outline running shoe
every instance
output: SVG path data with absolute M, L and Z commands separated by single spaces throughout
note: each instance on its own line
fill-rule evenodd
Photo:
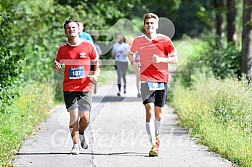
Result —
M 83 149 L 87 149 L 89 146 L 89 141 L 85 133 L 83 134 L 79 134 L 79 135 L 81 146 Z
M 160 146 L 160 135 L 158 133 L 156 136 L 156 145 L 158 149 Z
M 77 155 L 79 154 L 79 145 L 78 144 L 74 144 L 70 152 L 70 154 Z
M 150 157 L 154 157 L 158 156 L 159 153 L 158 150 L 157 146 L 152 146 L 151 151 L 150 149 L 149 155 Z

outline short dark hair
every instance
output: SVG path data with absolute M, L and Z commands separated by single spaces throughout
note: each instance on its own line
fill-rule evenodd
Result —
M 74 20 L 70 19 L 72 20 L 66 20 L 64 24 L 64 29 L 67 27 L 65 26 L 71 22 L 73 22 L 77 23 L 78 27 L 79 26 L 78 21 Z

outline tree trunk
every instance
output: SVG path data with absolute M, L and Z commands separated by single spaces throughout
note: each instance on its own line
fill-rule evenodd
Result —
M 223 0 L 214 0 L 215 5 L 216 21 L 216 35 L 219 37 L 223 38 L 225 37 L 224 28 L 225 27 L 224 20 L 223 12 L 225 5 L 225 1 Z
M 236 13 L 236 9 L 235 4 L 236 6 L 235 0 L 227 0 L 227 41 L 229 42 L 233 42 L 233 44 L 236 44 L 237 41 L 235 37 L 235 29 L 236 31 L 235 23 Z
M 241 72 L 245 74 L 251 79 L 252 79 L 252 0 L 244 0 L 243 3 L 243 23 L 242 42 L 242 49 L 241 66 Z

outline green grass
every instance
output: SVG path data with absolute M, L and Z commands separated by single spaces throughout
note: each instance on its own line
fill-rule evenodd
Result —
M 252 89 L 250 84 L 249 86 L 245 79 L 239 82 L 235 79 L 217 80 L 212 78 L 210 79 L 206 79 L 202 76 L 200 76 L 198 82 L 193 85 L 193 88 L 183 88 L 178 81 L 174 84 L 173 91 L 173 104 L 180 119 L 180 125 L 193 129 L 192 134 L 198 137 L 199 142 L 208 146 L 209 150 L 217 152 L 221 155 L 239 166 L 252 166 L 252 111 L 252 105 L 251 101 L 252 97 Z
M 34 133 L 38 124 L 46 118 L 47 118 L 49 109 L 53 106 L 53 99 L 54 95 L 53 90 L 51 85 L 47 83 L 44 84 L 32 82 L 34 83 L 28 83 L 24 85 L 18 91 L 20 92 L 20 96 L 13 99 L 13 103 L 5 109 L 5 113 L 0 113 L 0 128 L 1 126 L 0 133 L 0 166 L 12 166 L 11 161 L 14 157 L 15 153 L 17 152 L 21 145 L 23 140 L 28 136 Z
M 252 153 L 251 149 L 252 145 L 252 135 L 245 132 L 237 128 L 232 127 L 232 125 L 226 126 L 222 124 L 218 123 L 215 122 L 211 120 L 210 119 L 206 119 L 201 123 L 200 128 L 198 131 L 201 135 L 199 142 L 203 144 L 208 145 L 210 151 L 213 151 L 218 153 L 224 157 L 231 160 L 231 161 L 239 166 L 251 166 L 252 164 Z M 210 124 L 208 121 L 212 121 Z

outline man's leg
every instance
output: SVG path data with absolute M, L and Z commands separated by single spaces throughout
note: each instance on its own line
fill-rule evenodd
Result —
M 79 133 L 78 120 L 79 116 L 78 115 L 78 108 L 77 108 L 73 110 L 71 110 L 69 111 L 70 117 L 69 126 L 71 134 L 72 139 L 74 144 L 78 144 L 79 138 Z
M 73 146 L 71 151 L 69 152 L 72 154 L 79 154 L 79 132 L 78 119 L 79 121 L 78 109 L 76 105 L 76 93 L 72 92 L 64 92 L 64 99 L 67 110 L 69 113 L 69 118 L 70 116 L 69 123 L 69 127 L 73 143 Z
M 146 105 L 145 103 L 146 115 L 146 130 L 149 137 L 150 142 L 152 146 L 155 145 L 156 145 L 155 142 L 155 132 L 154 117 L 154 104 L 152 103 L 147 103 Z
M 160 139 L 159 130 L 162 124 L 164 112 L 164 105 L 166 104 L 167 98 L 167 86 L 165 83 L 165 90 L 162 90 L 156 91 L 155 108 L 154 106 L 155 112 L 155 131 L 156 145 L 159 149 L 160 145 Z
M 143 103 L 145 107 L 146 113 L 146 130 L 152 147 L 151 148 L 150 153 L 149 151 L 149 156 L 158 156 L 158 149 L 156 145 L 155 132 L 155 125 L 154 121 L 155 117 L 155 111 L 154 113 L 155 108 L 154 105 L 155 100 L 155 96 L 154 92 L 149 90 L 148 85 L 147 83 L 141 83 L 141 91 Z
M 165 107 L 159 107 L 155 106 L 155 134 L 158 135 L 159 133 L 159 129 L 161 126 L 163 118 L 164 108 Z
M 149 137 L 150 142 L 152 147 L 151 148 L 150 153 L 149 151 L 149 156 L 158 156 L 158 149 L 156 141 L 155 130 L 154 113 L 154 104 L 152 103 L 147 103 L 146 105 L 145 103 L 146 115 L 146 130 Z
M 88 111 L 81 111 L 79 112 L 80 116 L 79 129 L 79 136 L 81 143 L 82 148 L 87 149 L 89 146 L 89 141 L 87 136 L 85 132 L 85 131 L 87 128 L 89 124 L 90 120 L 90 112 Z
M 88 127 L 90 120 L 90 112 L 88 111 L 80 111 L 79 114 L 80 118 L 79 125 L 79 133 L 82 134 L 83 134 L 87 127 Z
M 91 91 L 89 92 L 83 92 L 83 93 L 78 101 L 79 107 L 78 106 L 80 119 L 79 124 L 79 136 L 81 143 L 82 148 L 87 149 L 89 145 L 89 142 L 88 137 L 87 137 L 85 132 L 89 124 L 90 120 L 90 115 L 92 100 L 92 93 Z
M 160 139 L 159 130 L 162 124 L 163 116 L 164 109 L 163 107 L 159 107 L 155 106 L 155 122 L 154 120 L 155 124 L 155 133 L 156 145 L 158 149 L 160 146 Z
M 72 154 L 78 155 L 79 153 L 79 134 L 78 119 L 78 110 L 77 108 L 73 110 L 69 110 L 70 117 L 69 126 L 71 134 L 71 135 L 73 142 L 73 146 L 71 151 L 69 152 Z

